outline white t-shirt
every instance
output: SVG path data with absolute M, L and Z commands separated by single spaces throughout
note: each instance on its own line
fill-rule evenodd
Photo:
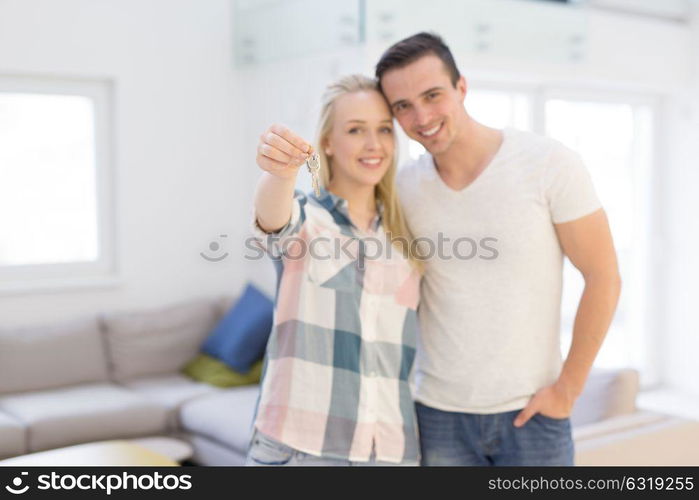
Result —
M 419 243 L 422 249 L 435 248 L 435 256 L 426 261 L 426 272 L 421 284 L 420 331 L 414 376 L 415 399 L 421 403 L 441 410 L 486 414 L 521 409 L 539 388 L 556 381 L 562 365 L 560 342 L 560 315 L 563 255 L 553 224 L 575 220 L 601 208 L 589 175 L 578 154 L 552 139 L 506 127 L 502 145 L 485 170 L 465 189 L 456 191 L 448 187 L 439 176 L 431 155 L 425 154 L 398 172 L 397 185 L 407 222 L 415 237 L 430 239 L 434 244 Z M 441 233 L 443 243 L 441 257 L 436 254 Z

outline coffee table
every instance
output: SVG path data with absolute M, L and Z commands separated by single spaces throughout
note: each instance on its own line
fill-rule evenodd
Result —
M 0 461 L 0 466 L 179 466 L 176 461 L 162 453 L 155 451 L 137 443 L 126 440 L 109 440 L 82 444 L 44 451 L 32 453 L 11 458 Z
M 137 444 L 157 453 L 167 456 L 172 460 L 180 463 L 192 457 L 193 453 L 193 447 L 186 441 L 168 436 L 150 436 L 146 437 L 128 439 L 129 443 Z

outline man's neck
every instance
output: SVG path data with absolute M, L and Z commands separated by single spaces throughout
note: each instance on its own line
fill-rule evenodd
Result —
M 488 127 L 477 122 L 466 115 L 457 135 L 447 151 L 440 154 L 434 155 L 435 164 L 441 176 L 465 182 L 474 179 L 486 168 L 501 146 L 503 138 L 502 131 L 494 128 Z

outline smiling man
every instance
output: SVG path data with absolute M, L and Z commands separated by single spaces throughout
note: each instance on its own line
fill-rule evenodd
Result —
M 573 465 L 574 450 L 569 417 L 609 327 L 620 293 L 620 277 L 607 219 L 580 156 L 554 140 L 511 128 L 498 130 L 476 122 L 463 107 L 468 85 L 456 66 L 449 49 L 437 35 L 420 33 L 395 44 L 384 53 L 375 71 L 392 112 L 408 136 L 422 144 L 428 152 L 399 171 L 398 186 L 408 225 L 416 238 L 477 241 L 489 238 L 495 254 L 462 256 L 457 252 L 427 259 L 419 312 L 421 331 L 415 370 L 415 394 L 423 465 Z M 585 285 L 576 316 L 571 347 L 563 361 L 560 344 L 560 316 L 563 255 L 583 274 Z

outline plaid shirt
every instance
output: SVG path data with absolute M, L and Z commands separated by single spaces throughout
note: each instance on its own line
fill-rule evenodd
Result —
M 267 234 L 253 221 L 253 229 L 258 245 L 274 258 L 278 273 L 274 323 L 268 343 L 254 425 L 261 432 L 295 449 L 314 455 L 367 462 L 374 448 L 377 460 L 397 463 L 407 460 L 419 460 L 416 418 L 409 380 L 414 359 L 418 328 L 416 312 L 419 299 L 419 274 L 388 240 L 381 221 L 381 205 L 369 233 L 361 233 L 349 218 L 345 200 L 323 189 L 319 198 L 296 191 L 289 223 L 277 233 Z M 380 240 L 384 251 L 378 252 Z

